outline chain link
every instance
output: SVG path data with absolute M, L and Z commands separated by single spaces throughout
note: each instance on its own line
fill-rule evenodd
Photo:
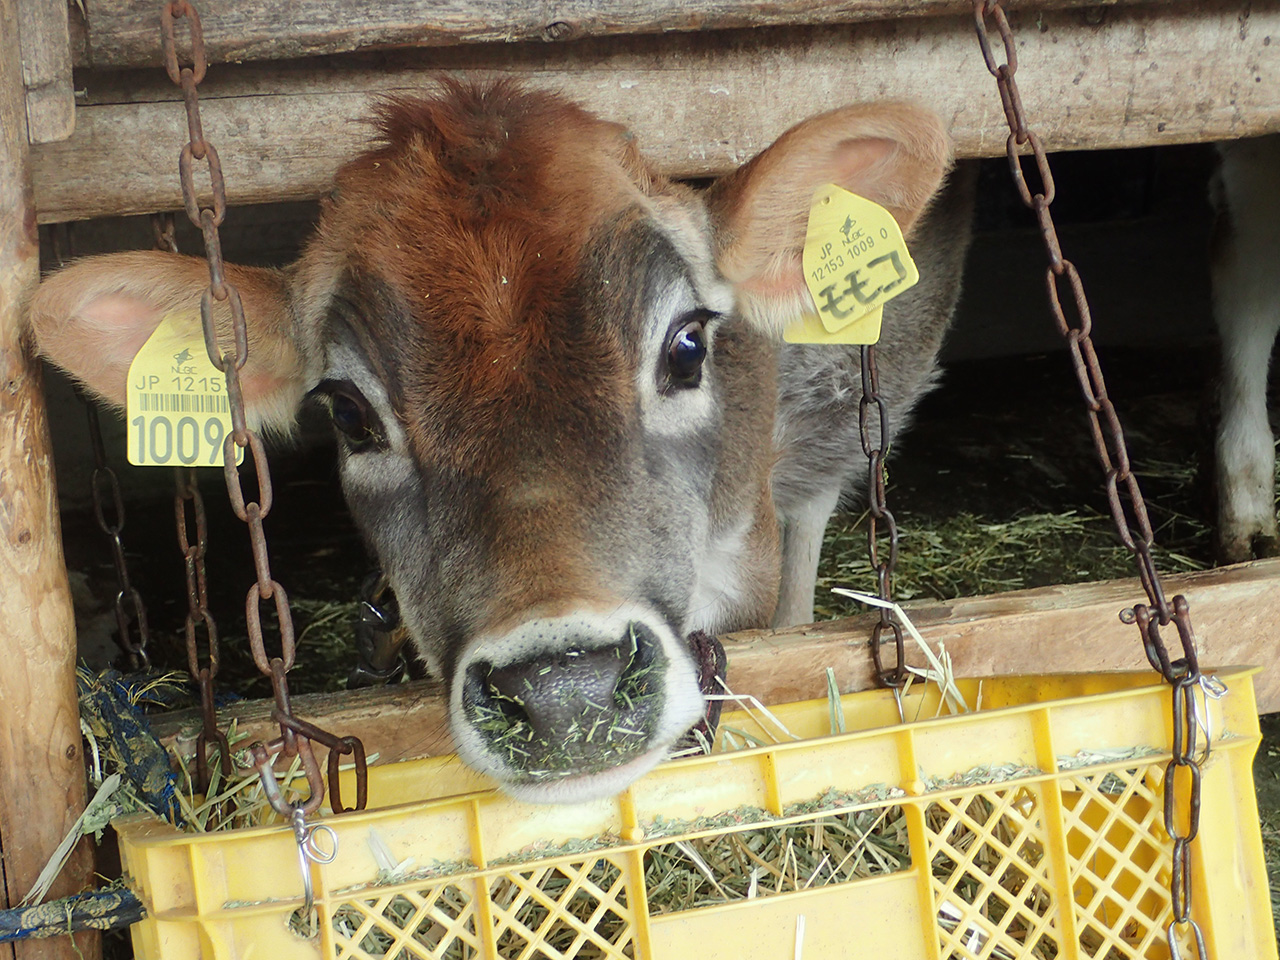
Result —
M 247 631 L 255 665 L 271 680 L 275 704 L 272 715 L 280 727 L 280 737 L 270 745 L 290 757 L 299 756 L 311 792 L 299 808 L 305 816 L 317 811 L 324 798 L 324 784 L 309 741 L 316 738 L 330 747 L 329 790 L 334 811 L 342 810 L 338 789 L 338 755 L 349 754 L 355 757 L 357 780 L 357 808 L 363 807 L 366 793 L 366 769 L 363 747 L 356 738 L 335 738 L 292 717 L 287 678 L 295 658 L 293 622 L 286 592 L 272 577 L 263 522 L 273 505 L 270 472 L 262 442 L 246 423 L 240 375 L 248 356 L 247 328 L 239 291 L 225 278 L 219 228 L 226 214 L 225 186 L 218 153 L 203 133 L 197 89 L 207 65 L 200 16 L 192 3 L 178 0 L 165 4 L 161 15 L 165 65 L 170 78 L 182 89 L 188 124 L 189 140 L 180 153 L 179 168 L 185 211 L 204 238 L 210 281 L 201 298 L 201 314 L 205 341 L 210 360 L 225 374 L 233 428 L 224 445 L 224 473 L 234 513 L 248 526 L 256 577 L 246 596 Z M 259 605 L 273 600 L 278 622 L 280 655 L 268 656 L 264 641 Z M 258 482 L 258 500 L 246 499 L 236 461 L 238 449 L 250 452 Z M 213 314 L 214 301 L 226 304 L 230 310 L 233 353 L 225 352 L 218 339 Z M 187 22 L 192 65 L 179 66 L 175 33 L 178 19 Z M 210 179 L 211 205 L 202 205 L 195 186 L 194 166 L 206 162 Z M 268 765 L 259 768 L 265 784 L 274 777 Z M 211 642 L 211 662 L 205 671 L 217 671 Z M 192 644 L 193 622 L 189 618 L 188 642 Z M 292 816 L 292 809 L 277 811 Z
M 898 555 L 898 530 L 894 516 L 887 506 L 885 461 L 890 445 L 887 405 L 879 393 L 875 345 L 864 345 L 860 350 L 862 393 L 859 409 L 859 430 L 861 447 L 868 460 L 868 557 L 876 576 L 878 596 L 883 600 L 892 602 L 892 578 Z M 906 663 L 903 630 L 888 608 L 879 607 L 879 622 L 874 625 L 870 641 L 870 648 L 877 680 L 884 687 L 900 689 L 905 685 L 908 674 Z M 883 651 L 886 630 L 890 632 L 894 651 L 893 666 L 885 667 Z M 880 557 L 881 527 L 889 548 L 887 558 Z M 872 413 L 874 409 L 879 429 L 878 443 L 872 436 Z
M 183 557 L 188 611 L 184 631 L 189 671 L 199 693 L 202 724 L 196 747 L 196 787 L 201 792 L 207 792 L 210 786 L 208 758 L 210 745 L 218 747 L 219 765 L 224 780 L 232 774 L 230 748 L 226 736 L 218 727 L 216 712 L 216 678 L 220 661 L 217 625 L 209 609 L 205 561 L 208 543 L 206 515 L 195 469 L 180 467 L 174 470 L 175 485 L 174 506 L 178 546 Z M 178 254 L 175 219 L 173 213 L 156 213 L 151 218 L 155 249 Z M 202 627 L 204 633 L 203 658 L 199 634 Z
M 218 727 L 216 712 L 216 679 L 220 659 L 217 625 L 209 609 L 205 561 L 208 543 L 206 515 L 195 469 L 180 467 L 175 469 L 174 507 L 178 546 L 183 557 L 188 609 L 184 632 L 190 674 L 199 692 L 202 724 L 196 747 L 196 782 L 198 791 L 207 792 L 210 785 L 208 754 L 210 745 L 217 745 L 220 769 L 225 781 L 232 773 L 230 749 L 226 736 Z M 150 218 L 156 250 L 179 253 L 176 237 L 176 223 L 173 213 L 156 213 Z M 203 627 L 205 658 L 201 656 L 200 631 Z
M 1029 127 L 1015 77 L 1018 67 L 1015 37 L 1000 0 L 974 0 L 975 25 L 985 65 L 996 81 L 1009 131 L 1005 149 L 1017 193 L 1037 219 L 1049 262 L 1046 279 L 1050 307 L 1056 325 L 1066 340 L 1087 409 L 1089 428 L 1104 475 L 1107 498 L 1120 540 L 1133 553 L 1148 602 L 1121 612 L 1121 620 L 1138 625 L 1148 661 L 1172 687 L 1173 749 L 1164 777 L 1164 827 L 1173 842 L 1170 890 L 1173 918 L 1166 931 L 1170 956 L 1176 960 L 1183 955 L 1177 939 L 1178 927 L 1188 927 L 1198 960 L 1210 958 L 1199 926 L 1191 916 L 1192 899 L 1190 845 L 1198 834 L 1201 794 L 1201 764 L 1207 759 L 1211 738 L 1206 734 L 1203 754 L 1197 759 L 1196 732 L 1201 710 L 1197 702 L 1197 689 L 1205 697 L 1207 680 L 1200 673 L 1188 603 L 1182 595 L 1167 600 L 1152 554 L 1154 536 L 1137 478 L 1133 475 L 1121 424 L 1110 399 L 1091 338 L 1092 320 L 1088 301 L 1076 267 L 1064 257 L 1050 210 L 1056 191 L 1044 145 Z M 1173 660 L 1159 630 L 1172 622 L 1178 633 L 1183 657 Z M 1029 148 L 1040 187 L 1033 191 L 1023 164 L 1023 153 Z M 988 17 L 995 25 L 1004 50 L 1004 63 L 999 63 L 988 28 Z M 1075 315 L 1074 325 L 1068 318 L 1061 289 L 1064 278 Z M 1186 801 L 1179 803 L 1179 784 L 1185 785 Z
M 152 665 L 147 651 L 150 635 L 146 608 L 140 593 L 132 584 L 122 538 L 125 522 L 125 510 L 117 476 L 107 462 L 101 427 L 95 403 L 86 399 L 86 411 L 94 462 L 91 482 L 94 514 L 97 524 L 109 541 L 118 589 L 114 602 L 119 646 L 127 655 L 132 670 L 149 671 Z M 104 501 L 111 502 L 112 520 L 107 520 Z M 103 480 L 106 485 L 107 497 L 103 496 Z
M 354 627 L 357 654 L 356 663 L 348 676 L 347 689 L 353 689 L 395 682 L 405 673 L 406 667 L 403 651 L 408 639 L 408 633 L 401 619 L 398 603 L 386 577 L 380 570 L 374 570 L 361 583 L 359 610 Z
M 176 237 L 176 220 L 174 214 L 170 212 L 152 214 L 150 219 L 152 228 L 155 249 L 176 254 L 180 252 Z
M 96 523 L 108 540 L 118 589 L 114 601 L 118 633 L 117 644 L 126 655 L 133 671 L 149 671 L 151 664 L 147 649 L 150 637 L 146 606 L 139 592 L 132 584 L 123 542 L 125 523 L 125 510 L 117 475 L 107 462 L 101 426 L 96 405 L 82 393 L 80 397 L 85 407 L 94 465 L 90 487 L 92 507 Z M 73 226 L 68 223 L 54 225 L 50 232 L 50 237 L 55 264 L 60 270 L 74 254 Z M 107 502 L 111 505 L 111 520 L 107 518 Z
M 197 782 L 202 793 L 209 787 L 208 749 L 213 743 L 218 746 L 219 763 L 224 779 L 232 773 L 230 749 L 227 739 L 217 724 L 215 683 L 220 661 L 217 625 L 209 609 L 205 563 L 207 548 L 207 526 L 203 501 L 193 468 L 177 468 L 175 472 L 174 508 L 179 549 L 183 556 L 188 609 L 185 625 L 185 638 L 189 669 L 200 693 L 202 725 L 196 748 Z M 199 634 L 203 628 L 206 655 L 202 662 Z M 194 526 L 195 539 L 189 535 Z

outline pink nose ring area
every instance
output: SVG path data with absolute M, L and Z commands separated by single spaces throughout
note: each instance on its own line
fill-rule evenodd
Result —
M 485 749 L 503 766 L 525 782 L 543 782 L 615 768 L 651 749 L 653 735 L 663 716 L 665 658 L 660 641 L 648 626 L 633 620 L 615 642 L 600 646 L 598 637 L 566 637 L 557 649 L 499 665 L 481 659 L 466 668 L 462 701 L 466 721 L 478 733 Z

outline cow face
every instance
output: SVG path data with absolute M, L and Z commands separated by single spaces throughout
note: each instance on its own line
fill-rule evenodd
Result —
M 778 331 L 810 305 L 799 270 L 809 196 L 830 181 L 884 203 L 908 229 L 940 181 L 949 155 L 935 117 L 904 104 L 849 108 L 800 124 L 747 166 L 700 194 L 650 170 L 625 131 L 555 97 L 501 84 L 476 88 L 450 85 L 434 99 L 390 101 L 378 108 L 376 145 L 342 169 L 315 236 L 296 265 L 283 272 L 230 269 L 254 325 L 245 392 L 258 423 L 280 424 L 306 393 L 329 408 L 338 438 L 343 486 L 354 516 L 390 580 L 419 653 L 450 686 L 452 733 L 463 758 L 517 795 L 537 800 L 578 800 L 614 792 L 656 763 L 703 711 L 685 636 L 769 623 L 779 589 L 778 533 L 771 495 Z M 206 282 L 201 262 L 151 252 L 83 261 L 44 282 L 30 313 L 42 351 L 110 399 L 120 400 L 127 363 L 161 315 L 195 305 Z

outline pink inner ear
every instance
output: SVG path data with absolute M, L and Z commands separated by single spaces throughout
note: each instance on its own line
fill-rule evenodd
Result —
M 857 194 L 860 186 L 865 190 L 873 190 L 876 182 L 883 174 L 885 164 L 891 157 L 896 145 L 893 141 L 881 138 L 857 138 L 841 141 L 833 151 L 831 181 Z
M 123 404 L 125 400 L 125 383 L 129 366 L 137 353 L 162 319 L 162 312 L 152 304 L 140 298 L 121 293 L 98 295 L 78 308 L 70 319 L 54 328 L 45 330 L 41 338 L 41 351 L 60 366 L 75 372 L 86 385 L 111 402 Z
M 82 325 L 79 334 L 95 344 L 98 350 L 107 349 L 113 363 L 122 360 L 127 366 L 162 320 L 162 313 L 155 305 L 145 300 L 122 293 L 102 294 L 80 308 L 77 316 Z

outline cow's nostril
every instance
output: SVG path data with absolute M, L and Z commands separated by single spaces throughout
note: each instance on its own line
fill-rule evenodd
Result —
M 614 697 L 626 664 L 617 647 L 591 650 L 572 649 L 555 656 L 512 664 L 490 670 L 487 679 L 493 697 L 500 703 L 505 702 L 522 710 L 536 735 L 552 739 L 561 739 L 578 735 L 581 728 L 594 724 L 614 711 Z
M 648 749 L 653 728 L 662 712 L 664 658 L 660 639 L 645 625 L 633 621 L 616 643 L 592 649 L 583 644 L 498 666 L 484 660 L 471 663 L 466 672 L 464 699 L 474 728 L 482 734 L 488 746 L 513 767 L 558 776 L 617 764 Z

